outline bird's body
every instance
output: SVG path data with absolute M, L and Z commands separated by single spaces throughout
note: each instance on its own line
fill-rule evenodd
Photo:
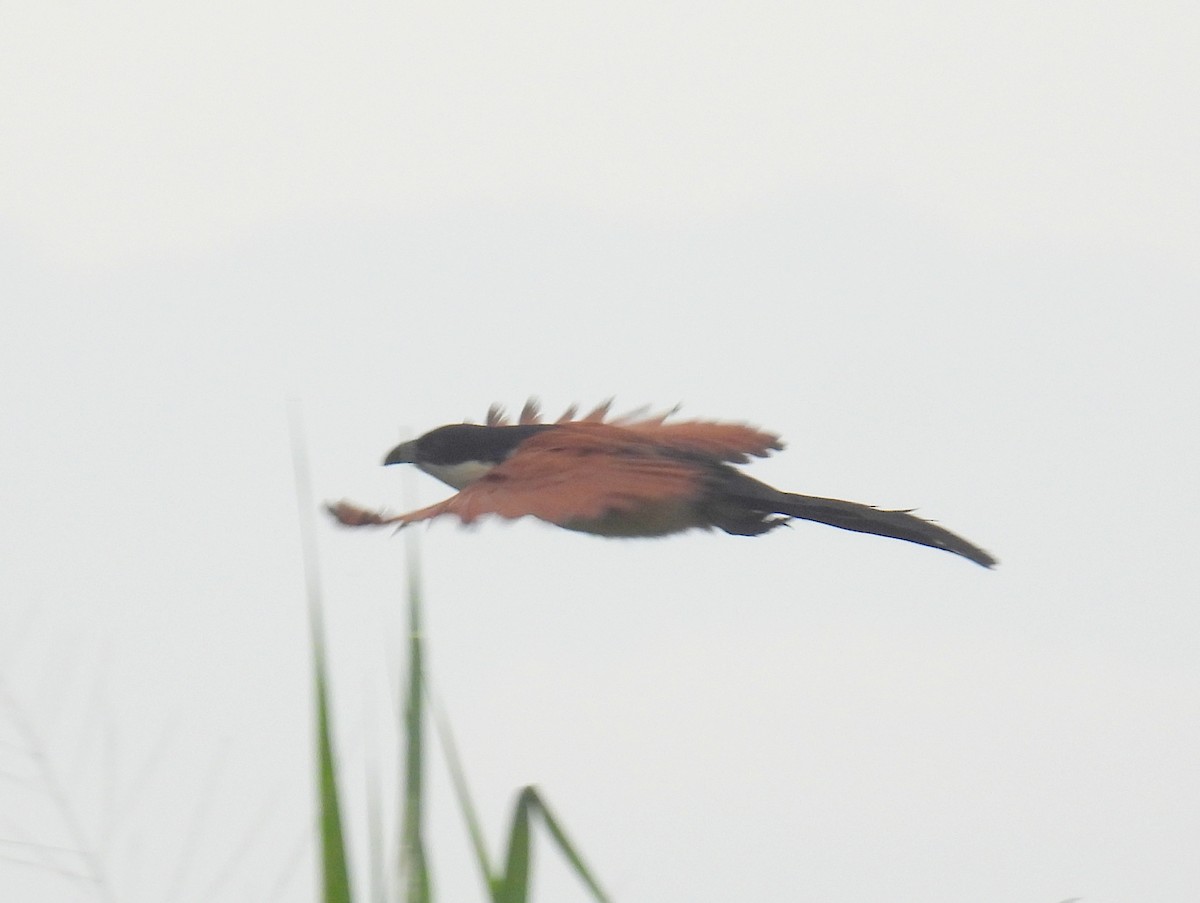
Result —
M 555 423 L 543 423 L 531 402 L 512 425 L 493 407 L 485 424 L 458 424 L 441 427 L 392 450 L 384 464 L 411 463 L 459 491 L 443 502 L 405 514 L 388 517 L 341 502 L 330 509 L 342 523 L 355 526 L 411 523 L 449 514 L 468 524 L 487 513 L 509 518 L 532 516 L 570 530 L 615 537 L 661 537 L 694 528 L 717 528 L 734 535 L 760 535 L 797 517 L 855 531 L 887 536 L 950 551 L 990 568 L 996 561 L 987 553 L 958 536 L 907 511 L 889 511 L 858 503 L 783 492 L 752 478 L 733 467 L 783 448 L 777 436 L 743 424 L 702 421 L 667 422 L 667 416 L 607 418 L 607 404 L 577 420 L 572 409 Z

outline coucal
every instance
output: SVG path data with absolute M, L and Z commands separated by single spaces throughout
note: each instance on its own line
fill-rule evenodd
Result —
M 886 510 L 859 503 L 780 491 L 732 467 L 784 448 L 778 436 L 743 424 L 693 420 L 666 422 L 671 413 L 647 417 L 644 410 L 609 419 L 609 402 L 580 418 L 573 407 L 554 423 L 542 422 L 536 401 L 527 403 L 514 425 L 498 407 L 491 407 L 484 425 L 466 423 L 443 426 L 394 448 L 383 464 L 411 463 L 459 491 L 438 504 L 392 517 L 342 502 L 328 506 L 339 522 L 351 526 L 405 525 L 449 514 L 468 524 L 487 513 L 510 519 L 531 516 L 570 530 L 615 537 L 655 537 L 697 528 L 717 528 L 734 535 L 757 536 L 796 519 L 813 521 L 852 531 L 880 535 L 953 552 L 983 566 L 992 568 L 997 559 L 961 537 L 906 510 Z

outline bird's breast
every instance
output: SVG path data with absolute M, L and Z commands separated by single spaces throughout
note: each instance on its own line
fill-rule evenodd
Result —
M 417 462 L 417 468 L 456 489 L 460 490 L 482 478 L 496 466 L 494 462 L 478 461 L 465 461 L 460 463 L 450 464 L 437 464 L 426 462 Z

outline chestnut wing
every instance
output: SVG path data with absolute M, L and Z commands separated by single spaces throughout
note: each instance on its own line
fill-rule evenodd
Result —
M 556 524 L 602 517 L 605 513 L 633 510 L 647 504 L 694 499 L 703 492 L 703 463 L 666 454 L 650 444 L 624 435 L 624 431 L 596 423 L 597 429 L 587 429 L 585 424 L 570 424 L 535 435 L 521 445 L 510 458 L 444 502 L 397 517 L 393 522 L 404 524 L 452 513 L 467 524 L 488 513 L 510 519 L 531 516 Z
M 620 427 L 643 440 L 661 447 L 732 463 L 748 463 L 752 457 L 764 457 L 784 447 L 778 436 L 744 424 L 701 421 L 664 422 L 651 420 L 631 423 Z

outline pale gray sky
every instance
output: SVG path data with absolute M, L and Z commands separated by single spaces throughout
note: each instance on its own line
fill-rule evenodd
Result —
M 790 449 L 752 470 L 781 488 L 914 507 L 999 555 L 994 574 L 935 551 L 805 524 L 755 540 L 704 534 L 651 542 L 604 541 L 529 523 L 422 531 L 432 678 L 450 714 L 495 847 L 519 785 L 537 782 L 619 901 L 1060 901 L 1191 903 L 1200 891 L 1200 579 L 1196 578 L 1200 250 L 1200 13 L 1182 4 L 642 4 L 209 4 L 202 8 L 135 3 L 23 5 L 0 20 L 0 365 L 5 564 L 0 571 L 0 773 L 0 840 L 76 846 L 51 806 L 23 727 L 32 727 L 120 901 L 310 899 L 307 648 L 285 402 L 303 404 L 317 496 L 400 507 L 404 479 L 377 464 L 397 437 L 540 395 L 550 410 L 616 395 L 619 407 L 684 402 L 684 415 L 746 420 L 783 433 Z M 338 714 L 360 867 L 365 750 L 395 742 L 388 682 L 402 655 L 403 543 L 387 537 L 319 526 Z M 440 765 L 434 765 L 432 844 L 440 900 L 483 899 Z M 62 903 L 106 899 L 90 886 L 0 860 L 0 897 Z M 548 851 L 536 866 L 541 901 L 585 899 Z M 408 488 L 423 503 L 444 497 L 441 485 L 415 474 Z

